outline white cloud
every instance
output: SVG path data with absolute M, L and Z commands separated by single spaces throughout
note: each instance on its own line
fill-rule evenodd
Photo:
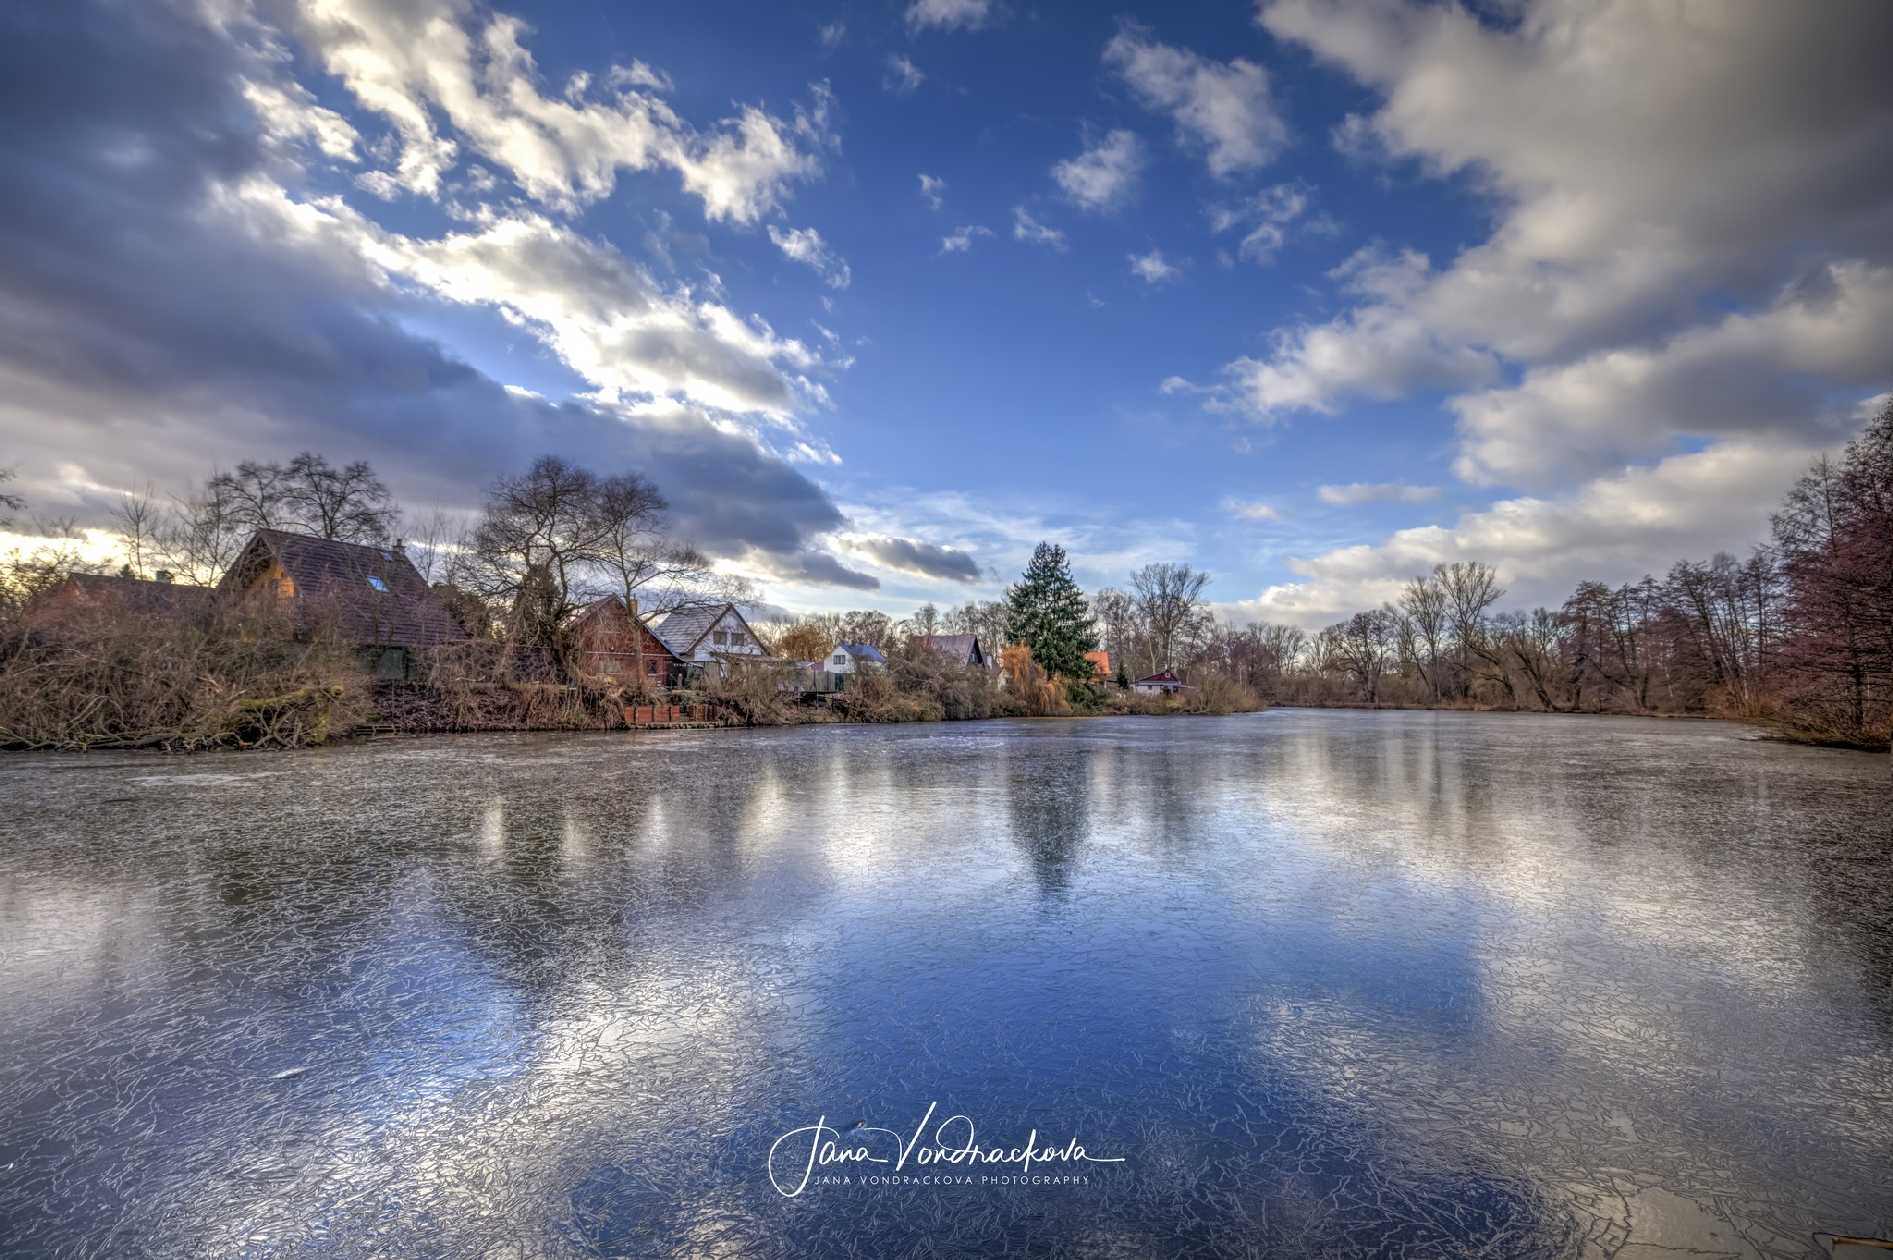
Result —
M 1056 163 L 1052 169 L 1053 178 L 1074 202 L 1085 209 L 1099 211 L 1115 208 L 1129 198 L 1143 167 L 1142 147 L 1135 133 L 1122 129 L 1109 132 L 1104 138 L 1075 157 Z
M 780 428 L 797 429 L 796 413 L 826 396 L 809 374 L 831 366 L 800 340 L 780 337 L 759 319 L 743 319 L 723 304 L 684 285 L 667 289 L 609 245 L 534 213 L 494 214 L 474 228 L 437 238 L 411 237 L 379 227 L 334 198 L 297 202 L 279 187 L 258 180 L 220 198 L 220 209 L 258 238 L 359 258 L 389 282 L 408 283 L 449 302 L 490 307 L 541 341 L 593 388 L 592 398 L 605 405 L 686 404 L 738 417 L 757 416 Z
M 979 225 L 962 225 L 942 239 L 941 253 L 963 253 L 968 251 L 976 237 L 993 235 L 990 229 Z
M 1041 223 L 1022 206 L 1015 206 L 1013 236 L 1017 240 L 1029 243 L 1046 245 L 1062 251 L 1066 246 L 1066 237 L 1064 232 Z
M 1317 493 L 1322 502 L 1332 506 L 1353 506 L 1376 502 L 1422 503 L 1437 499 L 1441 493 L 1439 487 L 1404 483 L 1356 483 L 1326 484 L 1319 487 Z
M 1461 437 L 1460 476 L 1476 483 L 1542 485 L 1572 475 L 1599 472 L 1632 459 L 1669 453 L 1679 440 L 1750 434 L 1821 439 L 1852 420 L 1827 402 L 1837 387 L 1858 393 L 1893 378 L 1893 268 L 1847 263 L 1830 267 L 1783 292 L 1771 306 L 1761 312 L 1735 314 L 1688 330 L 1657 345 L 1600 352 L 1562 365 L 1531 369 L 1518 384 L 1454 399 Z
M 1221 505 L 1224 512 L 1239 519 L 1255 522 L 1279 522 L 1282 518 L 1282 513 L 1275 507 L 1263 501 L 1255 500 L 1244 500 L 1231 497 L 1223 500 Z
M 330 160 L 352 163 L 358 160 L 357 147 L 362 140 L 352 124 L 340 114 L 319 105 L 307 89 L 292 81 L 274 83 L 246 80 L 243 85 L 244 97 L 252 108 L 265 135 L 278 144 L 308 142 Z
M 921 172 L 918 176 L 921 197 L 931 209 L 937 211 L 943 208 L 946 183 L 944 179 Z
M 1170 115 L 1184 141 L 1205 147 L 1208 169 L 1218 177 L 1258 168 L 1272 158 L 1288 140 L 1288 130 L 1272 99 L 1268 76 L 1261 66 L 1242 58 L 1220 63 L 1190 51 L 1153 42 L 1147 29 L 1127 23 L 1104 48 L 1103 61 L 1123 78 L 1144 106 Z
M 847 288 L 851 282 L 851 271 L 846 261 L 834 253 L 816 229 L 783 229 L 771 223 L 767 230 L 770 238 L 786 256 L 815 270 L 831 288 Z
M 1369 306 L 1327 325 L 1300 327 L 1278 336 L 1274 355 L 1265 359 L 1246 357 L 1234 361 L 1227 370 L 1236 401 L 1266 420 L 1289 408 L 1333 413 L 1341 396 L 1362 396 L 1388 402 L 1416 391 L 1479 386 L 1497 380 L 1499 369 L 1494 355 L 1476 348 L 1453 344 L 1428 328 L 1420 319 L 1396 309 Z
M 1239 226 L 1248 228 L 1237 250 L 1240 257 L 1258 264 L 1269 263 L 1286 242 L 1290 226 L 1305 214 L 1310 204 L 1309 190 L 1301 184 L 1280 184 L 1269 187 L 1238 203 L 1213 206 L 1209 210 L 1212 232 L 1219 234 Z
M 833 49 L 838 47 L 845 41 L 847 28 L 844 19 L 838 18 L 820 27 L 818 33 L 819 42 L 825 49 Z
M 1377 93 L 1380 104 L 1342 127 L 1350 147 L 1414 161 L 1430 175 L 1465 177 L 1494 203 L 1493 231 L 1422 283 L 1324 323 L 1290 330 L 1271 357 L 1276 405 L 1329 408 L 1345 396 L 1459 382 L 1480 362 L 1552 363 L 1669 334 L 1733 303 L 1758 300 L 1815 261 L 1888 261 L 1893 233 L 1893 163 L 1886 161 L 1893 111 L 1877 49 L 1893 39 L 1893 8 L 1870 1 L 1838 5 L 1812 23 L 1788 5 L 1728 2 L 1680 11 L 1653 1 L 1544 0 L 1518 8 L 1515 22 L 1488 22 L 1466 7 L 1395 2 L 1350 6 L 1326 0 L 1263 0 L 1258 19 L 1277 38 L 1301 44 Z M 1363 371 L 1391 338 L 1405 359 L 1398 372 Z
M 911 30 L 929 29 L 952 30 L 959 29 L 977 29 L 987 24 L 993 16 L 994 8 L 993 0 L 912 0 L 905 12 L 906 22 Z
M 1242 606 L 1245 614 L 1316 627 L 1396 597 L 1404 581 L 1441 563 L 1477 559 L 1494 565 L 1510 591 L 1506 606 L 1559 605 L 1581 579 L 1617 584 L 1664 572 L 1680 557 L 1705 558 L 1720 549 L 1740 548 L 1767 537 L 1769 513 L 1816 452 L 1809 446 L 1740 439 L 1590 481 L 1566 496 L 1509 498 L 1461 515 L 1453 526 L 1424 526 L 1397 531 L 1380 544 L 1341 547 L 1289 564 L 1298 580 L 1273 586 Z
M 1160 249 L 1154 248 L 1144 255 L 1127 255 L 1131 272 L 1147 284 L 1156 285 L 1177 280 L 1182 276 L 1180 269 L 1166 261 Z
M 909 57 L 899 53 L 890 53 L 885 60 L 885 71 L 882 81 L 883 88 L 898 94 L 908 94 L 918 89 L 925 81 L 927 76 Z
M 296 34 L 328 72 L 338 77 L 363 108 L 388 118 L 397 138 L 393 168 L 371 172 L 363 185 L 382 194 L 397 190 L 436 199 L 446 174 L 460 160 L 462 143 L 508 173 L 529 198 L 566 213 L 610 195 L 619 170 L 674 169 L 711 218 L 751 223 L 779 205 L 791 183 L 820 173 L 816 151 L 829 142 L 826 87 L 816 86 L 811 103 L 786 120 L 751 104 L 702 133 L 680 118 L 661 97 L 670 80 L 640 62 L 615 68 L 606 76 L 611 90 L 602 94 L 587 76 L 575 76 L 562 97 L 543 94 L 534 58 L 522 44 L 527 28 L 514 17 L 488 14 L 458 0 L 427 0 L 391 7 L 362 0 L 329 0 L 299 11 Z M 437 118 L 451 127 L 451 137 L 437 126 Z

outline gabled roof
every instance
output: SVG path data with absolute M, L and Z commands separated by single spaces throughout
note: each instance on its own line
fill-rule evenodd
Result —
M 568 629 L 575 637 L 582 636 L 589 627 L 602 624 L 609 625 L 616 620 L 616 629 L 624 631 L 628 643 L 631 620 L 627 606 L 621 596 L 613 594 L 594 601 L 575 612 L 568 621 Z M 648 649 L 655 654 L 671 657 L 677 656 L 649 626 L 640 624 L 638 628 Z
M 875 663 L 886 664 L 885 656 L 876 648 L 871 645 L 861 644 L 839 643 L 830 654 L 834 652 L 843 652 L 856 659 Z
M 1112 673 L 1112 667 L 1109 652 L 1105 650 L 1099 649 L 1084 653 L 1084 658 L 1094 665 L 1095 676 L 1102 677 L 1109 677 Z
M 912 640 L 915 646 L 947 657 L 959 663 L 972 663 L 976 654 L 982 662 L 986 656 L 975 634 L 942 634 L 938 635 L 915 635 Z
M 1182 686 L 1181 681 L 1173 671 L 1165 670 L 1136 679 L 1134 683 L 1167 684 Z
M 183 585 L 168 581 L 153 581 L 122 575 L 75 574 L 68 579 L 73 590 L 87 599 L 110 600 L 126 611 L 172 616 L 180 616 L 207 610 L 216 594 L 212 588 Z
M 221 592 L 240 595 L 274 561 L 292 582 L 299 620 L 332 615 L 341 634 L 353 643 L 424 648 L 467 637 L 403 552 L 272 529 L 258 530 L 218 585 Z
M 734 615 L 746 633 L 761 648 L 762 644 L 733 603 L 726 603 L 682 608 L 654 615 L 647 623 L 652 632 L 673 652 L 681 658 L 688 658 L 726 614 Z

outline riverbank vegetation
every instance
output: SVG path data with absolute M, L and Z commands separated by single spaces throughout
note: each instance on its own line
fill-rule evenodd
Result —
M 1893 403 L 1836 459 L 1820 458 L 1794 486 L 1772 519 L 1772 538 L 1741 559 L 1723 553 L 1705 561 L 1680 560 L 1664 575 L 1621 584 L 1583 581 L 1560 606 L 1500 611 L 1506 592 L 1492 568 L 1473 560 L 1444 564 L 1409 581 L 1396 599 L 1313 633 L 1278 625 L 1255 626 L 1201 648 L 1231 659 L 1235 672 L 1278 704 L 1484 708 L 1721 716 L 1760 723 L 1791 739 L 1856 747 L 1886 748 L 1893 725 Z
M 734 661 L 661 679 L 596 672 L 571 630 L 579 610 L 608 595 L 645 614 L 726 601 L 753 604 L 753 591 L 670 531 L 666 501 L 638 474 L 599 475 L 550 457 L 494 483 L 476 519 L 410 521 L 404 546 L 398 507 L 371 468 L 304 453 L 281 465 L 248 460 L 168 505 L 130 495 L 119 509 L 117 550 L 125 579 L 107 598 L 61 598 L 100 566 L 82 558 L 73 531 L 41 522 L 39 531 L 67 539 L 0 564 L 0 746 L 32 748 L 290 746 L 363 730 L 613 729 L 654 711 L 717 723 L 879 722 L 1126 713 L 1233 713 L 1275 704 L 1727 716 L 1764 724 L 1793 739 L 1885 748 L 1893 722 L 1893 403 L 1840 454 L 1813 465 L 1773 516 L 1771 539 L 1740 560 L 1724 554 L 1623 583 L 1581 582 L 1559 606 L 1509 610 L 1499 573 L 1471 557 L 1414 576 L 1388 602 L 1313 632 L 1281 624 L 1230 625 L 1205 599 L 1210 576 L 1186 563 L 1145 564 L 1121 587 L 1082 592 L 1062 548 L 1044 542 L 1003 599 L 921 606 L 905 619 L 872 610 L 784 617 L 758 625 L 774 664 Z M 413 568 L 453 629 L 452 641 L 416 646 L 397 679 L 379 675 L 341 624 L 305 603 L 294 615 L 211 595 L 256 530 L 281 530 L 380 549 Z M 834 691 L 798 683 L 840 643 L 871 646 L 886 659 Z M 939 635 L 977 638 L 983 660 L 958 659 L 937 649 Z M 0 522 L 24 506 L 0 480 Z
M 164 506 L 129 497 L 120 510 L 118 574 L 83 559 L 75 537 L 11 560 L 0 575 L 0 746 L 19 748 L 159 747 L 178 750 L 304 745 L 368 729 L 401 731 L 608 730 L 649 723 L 774 725 L 837 721 L 891 722 L 1085 714 L 1230 712 L 1261 707 L 1252 689 L 1212 672 L 1172 695 L 1138 695 L 1084 655 L 1098 647 L 1092 616 L 1061 549 L 1043 545 L 1009 596 L 943 616 L 930 605 L 902 621 L 874 611 L 835 614 L 766 626 L 774 647 L 768 658 L 673 663 L 664 677 L 604 671 L 573 629 L 581 612 L 603 598 L 649 614 L 747 599 L 747 586 L 668 533 L 665 499 L 639 475 L 601 476 L 550 457 L 493 484 L 479 518 L 459 531 L 424 521 L 410 543 L 396 537 L 399 511 L 372 468 L 304 454 L 282 465 L 250 460 L 209 478 L 198 493 Z M 252 598 L 217 586 L 261 530 L 363 547 L 406 574 L 452 632 L 444 641 L 404 644 L 381 635 L 362 643 L 360 618 L 299 591 L 290 600 Z M 849 678 L 842 690 L 809 689 L 801 662 L 820 661 L 842 640 L 881 648 L 886 662 Z M 955 659 L 930 640 L 956 624 L 982 641 L 974 659 Z M 271 593 L 295 585 L 280 574 L 266 583 Z M 399 647 L 395 674 L 386 673 L 390 645 Z

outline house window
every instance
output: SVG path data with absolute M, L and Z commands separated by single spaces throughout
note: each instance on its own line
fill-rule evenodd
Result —
M 647 659 L 645 663 L 646 674 L 653 677 L 657 676 L 659 662 L 655 659 Z
M 738 631 L 731 631 L 728 635 L 728 641 L 731 646 L 740 646 L 745 645 L 747 641 L 743 633 Z
M 388 587 L 380 577 L 372 575 L 367 576 L 368 583 L 376 590 L 384 593 L 388 591 Z
M 845 665 L 847 660 L 847 656 L 845 652 L 837 652 L 833 658 L 834 665 Z
M 718 630 L 712 632 L 712 640 L 715 645 L 727 645 L 728 639 L 726 632 Z

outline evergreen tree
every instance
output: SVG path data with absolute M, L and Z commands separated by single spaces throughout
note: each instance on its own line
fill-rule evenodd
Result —
M 1066 555 L 1062 547 L 1041 541 L 1018 584 L 1008 588 L 1006 600 L 1007 641 L 1026 644 L 1036 662 L 1051 675 L 1088 680 L 1094 668 L 1083 654 L 1099 647 L 1094 625 L 1086 600 L 1071 575 Z

